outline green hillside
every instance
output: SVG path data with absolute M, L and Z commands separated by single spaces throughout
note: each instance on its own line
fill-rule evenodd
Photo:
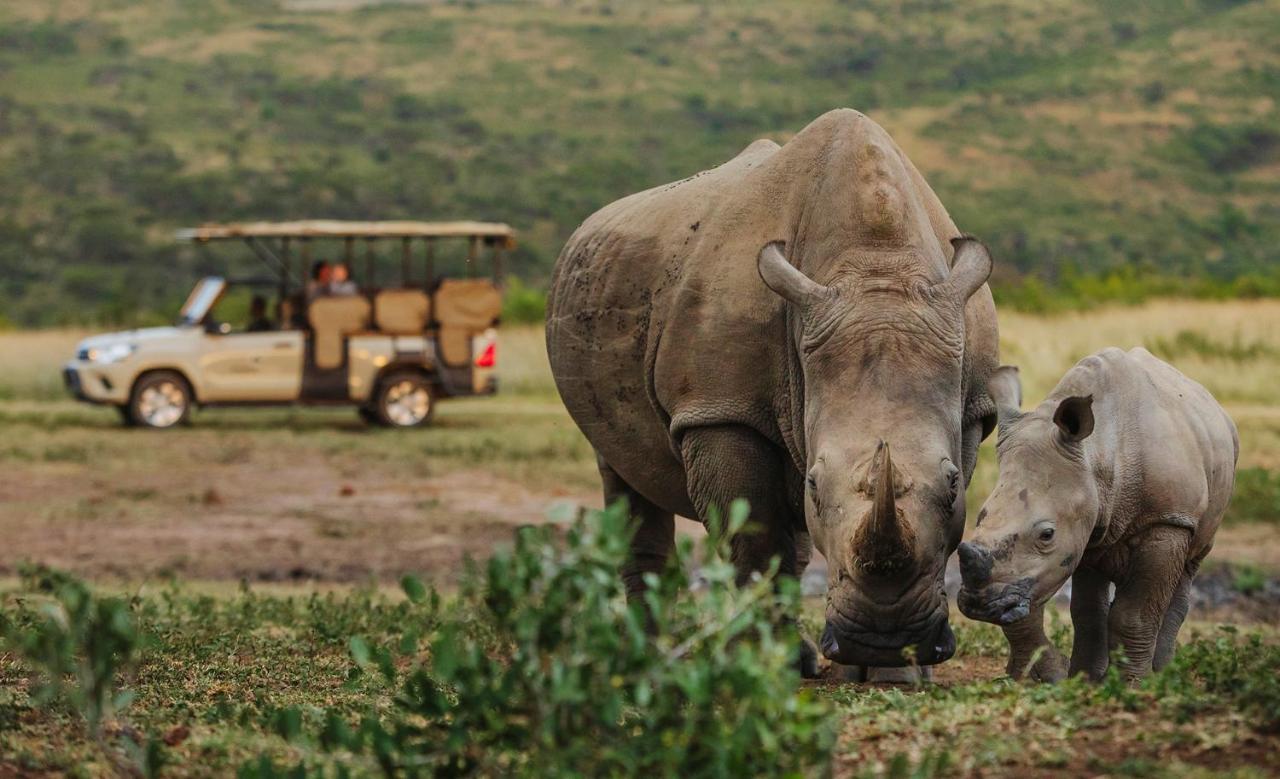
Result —
M 135 320 L 171 306 L 210 257 L 170 243 L 172 227 L 206 220 L 248 218 L 483 218 L 511 221 L 523 234 L 514 270 L 534 282 L 544 279 L 564 238 L 587 214 L 616 197 L 718 164 L 760 135 L 782 140 L 830 107 L 855 106 L 882 122 L 925 173 L 961 227 L 986 239 L 997 253 L 999 292 L 1009 301 L 1038 306 L 1065 288 L 1073 299 L 1162 292 L 1276 293 L 1280 281 L 1280 1 L 872 0 L 865 2 L 411 2 L 382 4 L 361 0 L 8 0 L 0 6 L 0 319 L 26 325 L 90 319 Z

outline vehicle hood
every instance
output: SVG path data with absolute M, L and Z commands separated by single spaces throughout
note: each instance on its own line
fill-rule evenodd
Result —
M 100 348 L 121 342 L 142 345 L 146 343 L 183 336 L 189 333 L 192 328 L 183 328 L 168 326 L 144 328 L 108 333 L 92 336 L 81 341 L 77 347 L 77 351 L 93 348 Z

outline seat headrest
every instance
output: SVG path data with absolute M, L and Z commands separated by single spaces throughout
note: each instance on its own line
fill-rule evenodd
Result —
M 374 317 L 378 328 L 385 333 L 394 334 L 421 334 L 429 321 L 431 306 L 427 293 L 417 289 L 392 289 L 379 292 L 374 298 Z

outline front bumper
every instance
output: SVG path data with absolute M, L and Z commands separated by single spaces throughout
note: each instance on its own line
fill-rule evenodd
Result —
M 129 372 L 117 364 L 103 365 L 86 361 L 76 360 L 65 364 L 62 372 L 64 384 L 68 392 L 78 400 L 90 403 L 120 405 L 127 402 L 129 389 L 131 385 Z

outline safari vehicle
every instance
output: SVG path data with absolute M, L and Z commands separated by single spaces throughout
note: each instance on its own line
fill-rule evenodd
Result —
M 79 400 L 118 407 L 126 424 L 165 429 L 188 420 L 193 406 L 290 404 L 352 404 L 369 423 L 411 428 L 428 422 L 440 398 L 494 394 L 502 251 L 514 247 L 514 231 L 504 223 L 468 223 L 300 221 L 211 225 L 178 231 L 177 238 L 202 244 L 242 239 L 275 274 L 267 279 L 202 278 L 188 296 L 175 325 L 94 336 L 83 341 L 64 370 L 65 385 Z M 332 295 L 307 283 L 315 242 L 340 240 L 342 250 L 325 255 L 351 267 L 359 292 Z M 248 291 L 267 289 L 259 304 L 274 296 L 274 318 L 260 315 L 255 323 L 227 323 L 217 318 L 223 300 L 243 300 Z M 380 287 L 375 279 L 378 241 L 400 242 L 399 283 Z M 435 274 L 437 242 L 466 241 L 465 266 L 459 278 Z M 486 246 L 491 252 L 491 279 L 474 276 L 479 255 Z M 422 279 L 411 282 L 416 242 L 422 243 Z M 365 263 L 357 263 L 355 243 L 363 240 Z

